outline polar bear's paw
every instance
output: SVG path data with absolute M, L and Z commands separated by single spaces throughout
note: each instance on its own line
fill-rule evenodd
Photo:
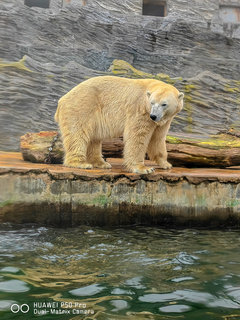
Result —
M 171 169 L 172 168 L 172 164 L 171 164 L 167 161 L 161 161 L 157 163 L 159 167 L 159 168 L 167 170 L 167 169 Z
M 133 167 L 131 171 L 134 173 L 147 174 L 154 172 L 155 169 L 151 167 L 149 167 L 142 165 L 138 165 L 134 167 Z
M 93 165 L 89 163 L 81 162 L 83 163 L 79 163 L 78 166 L 78 168 L 85 169 L 92 169 L 93 167 Z
M 93 167 L 93 165 L 89 163 L 85 162 L 73 161 L 66 161 L 68 162 L 64 162 L 64 166 L 69 167 L 75 168 L 88 169 L 92 169 Z
M 96 163 L 93 163 L 93 167 L 98 168 L 106 169 L 110 169 L 112 168 L 111 164 L 105 161 L 100 161 Z

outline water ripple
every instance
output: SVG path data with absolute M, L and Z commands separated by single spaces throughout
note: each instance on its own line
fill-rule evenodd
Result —
M 133 320 L 148 319 L 176 319 L 181 316 L 185 320 L 199 319 L 209 319 L 209 313 L 214 320 L 230 317 L 234 313 L 235 317 L 240 317 L 240 275 L 239 270 L 240 258 L 238 254 L 240 243 L 240 231 L 174 230 L 166 230 L 157 228 L 137 227 L 110 229 L 82 227 L 69 229 L 38 228 L 33 226 L 16 228 L 9 225 L 0 225 L 1 250 L 0 255 L 0 288 L 1 292 L 0 309 L 0 317 L 6 313 L 5 319 L 11 318 L 7 311 L 12 303 L 30 303 L 35 299 L 40 302 L 47 301 L 56 301 L 83 302 L 93 309 L 99 319 Z M 58 320 L 69 320 L 73 317 L 66 317 Z

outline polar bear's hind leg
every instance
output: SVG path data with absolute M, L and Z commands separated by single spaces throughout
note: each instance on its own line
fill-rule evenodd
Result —
M 110 163 L 109 163 L 105 161 L 104 160 L 102 156 L 102 142 L 100 141 L 93 141 L 88 145 L 87 156 L 87 162 L 92 164 L 93 167 L 97 168 L 110 169 L 111 167 Z
M 87 138 L 88 137 L 81 136 L 80 138 L 77 134 L 73 134 L 65 131 L 63 135 L 63 143 L 65 151 L 65 153 L 64 166 L 68 167 L 72 167 L 85 169 L 89 169 L 93 168 L 92 164 L 88 163 L 87 160 L 86 153 L 87 155 L 87 149 L 89 142 Z

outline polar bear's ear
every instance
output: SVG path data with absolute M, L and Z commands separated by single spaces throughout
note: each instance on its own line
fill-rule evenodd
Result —
M 181 94 L 180 92 L 178 97 L 180 101 L 181 100 L 184 98 L 184 93 L 181 92 Z
M 148 90 L 147 93 L 148 98 L 150 98 L 151 94 L 150 90 L 149 92 Z

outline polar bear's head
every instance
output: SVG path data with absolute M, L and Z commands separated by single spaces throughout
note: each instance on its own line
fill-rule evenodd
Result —
M 183 107 L 183 102 L 184 94 L 179 92 L 177 89 L 173 90 L 172 88 L 167 88 L 164 90 L 157 90 L 153 92 L 152 93 L 148 91 L 147 94 L 150 104 L 150 118 L 155 122 L 159 122 L 164 123 L 173 118 Z

